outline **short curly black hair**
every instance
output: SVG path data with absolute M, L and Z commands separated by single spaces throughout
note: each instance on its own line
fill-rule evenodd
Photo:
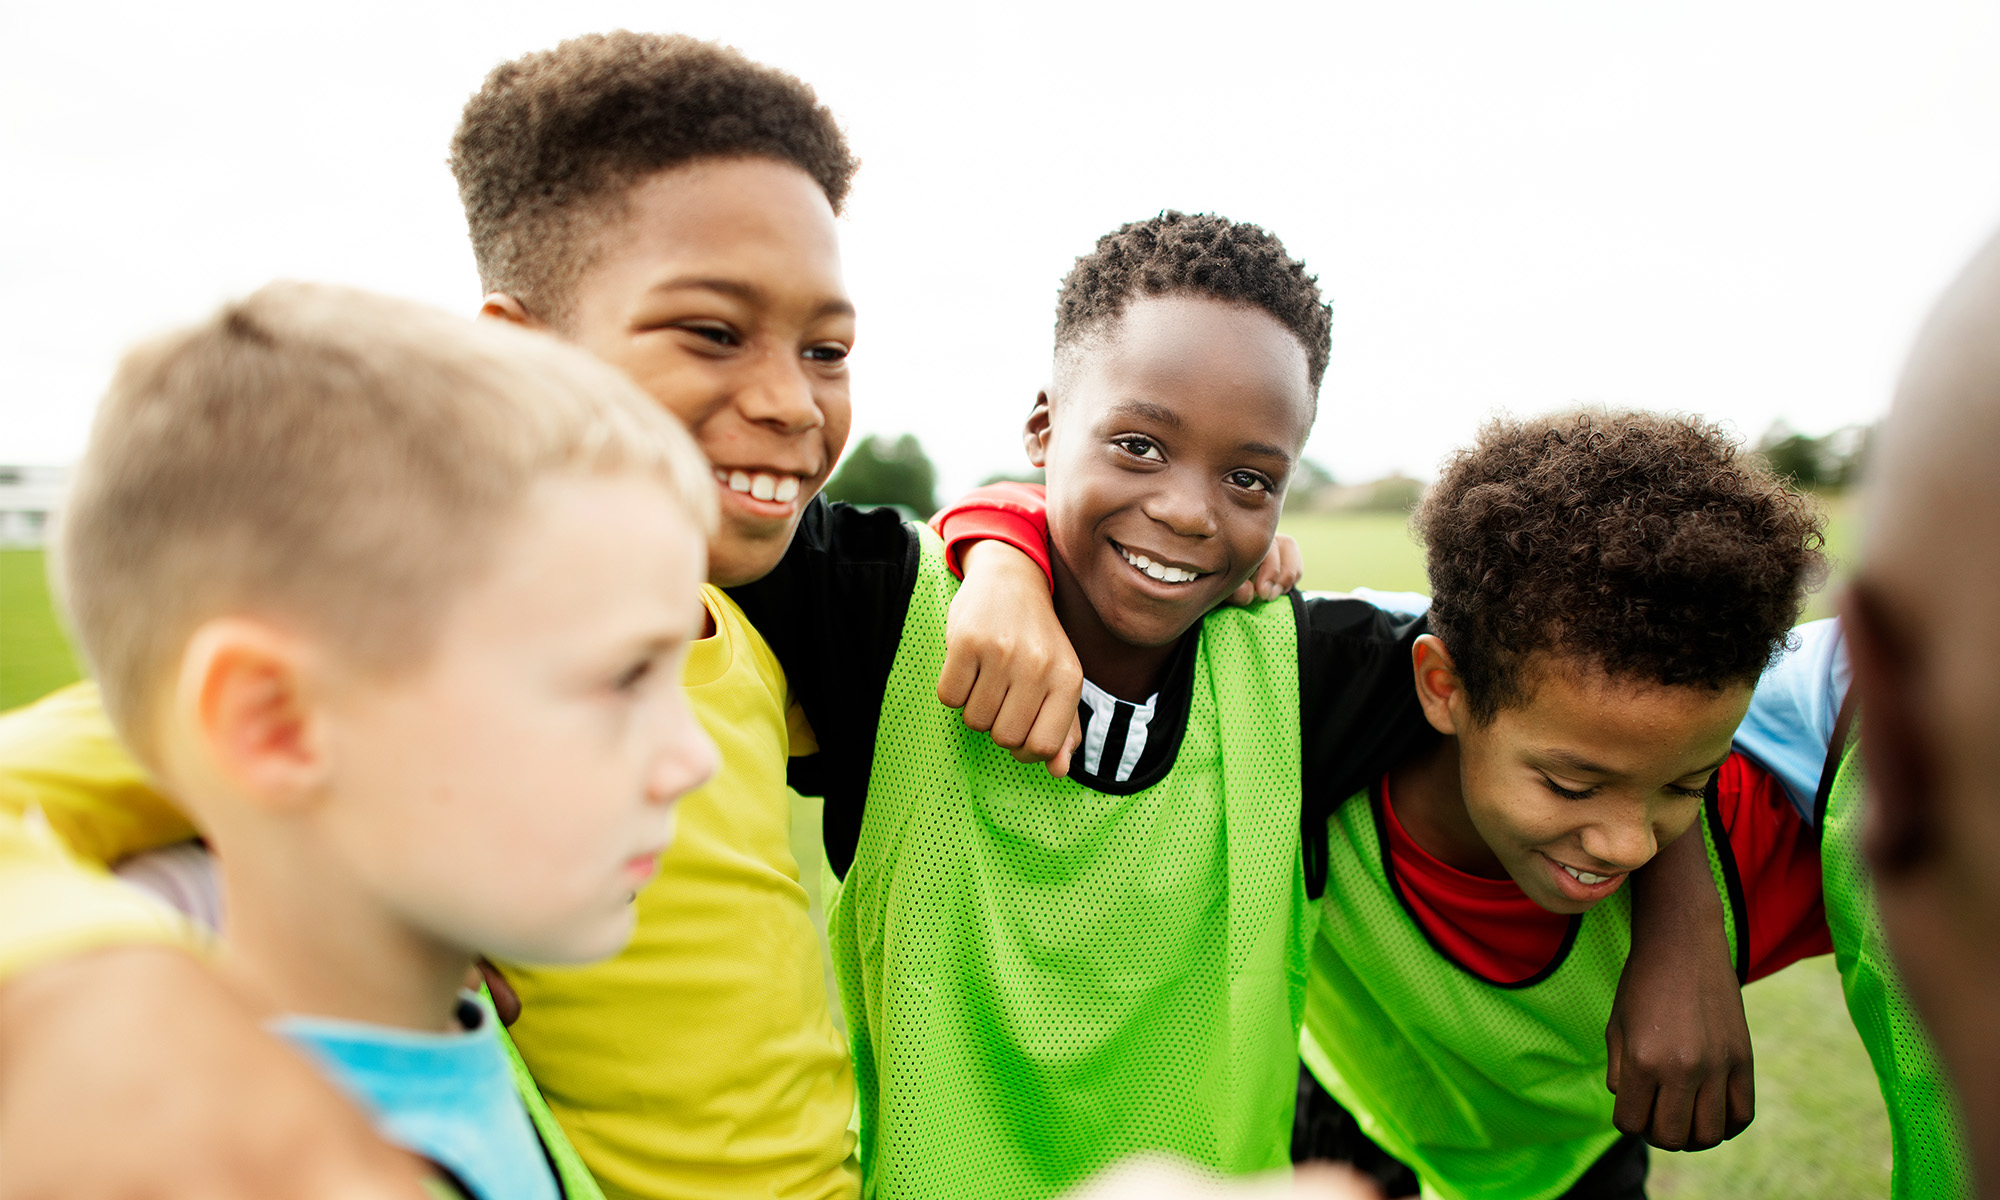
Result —
M 1114 323 L 1131 301 L 1142 295 L 1190 294 L 1262 307 L 1297 337 L 1307 355 L 1310 384 L 1316 397 L 1330 357 L 1331 310 L 1304 264 L 1292 258 L 1278 238 L 1257 225 L 1233 222 L 1220 216 L 1165 210 L 1156 217 L 1126 224 L 1099 238 L 1092 253 L 1079 257 L 1063 281 L 1058 295 L 1055 345 L 1058 356 Z
M 719 44 L 686 36 L 616 32 L 578 37 L 495 67 L 466 105 L 448 159 L 461 195 L 483 288 L 513 294 L 532 314 L 559 326 L 569 317 L 573 285 L 594 258 L 594 237 L 617 213 L 632 183 L 661 170 L 699 159 L 763 157 L 794 164 L 814 179 L 838 213 L 858 164 L 832 114 L 803 81 Z
M 1812 500 L 1791 491 L 1719 426 L 1685 415 L 1576 411 L 1536 419 L 1492 421 L 1471 447 L 1453 455 L 1412 519 L 1426 552 L 1433 597 L 1430 621 L 1453 657 L 1475 720 L 1488 722 L 1501 708 L 1526 702 L 1532 682 L 1523 678 L 1523 661 L 1538 650 L 1587 661 L 1614 677 L 1713 688 L 1754 681 L 1785 642 L 1807 592 L 1824 579 L 1823 518 Z

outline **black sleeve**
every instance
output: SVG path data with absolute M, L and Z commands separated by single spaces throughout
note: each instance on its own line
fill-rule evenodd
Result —
M 1411 664 L 1411 647 L 1428 629 L 1427 617 L 1389 613 L 1350 595 L 1304 598 L 1292 593 L 1299 630 L 1299 674 L 1303 765 L 1302 831 L 1307 894 L 1316 900 L 1324 891 L 1327 869 L 1327 821 L 1338 806 L 1436 736 L 1417 703 Z
M 851 863 L 860 828 L 881 703 L 900 640 L 921 554 L 918 536 L 892 508 L 864 510 L 815 498 L 806 510 L 786 555 L 768 576 L 728 592 L 773 649 L 818 739 L 819 753 L 790 760 L 789 781 L 798 792 L 825 798 L 824 843 L 834 871 L 843 877 Z

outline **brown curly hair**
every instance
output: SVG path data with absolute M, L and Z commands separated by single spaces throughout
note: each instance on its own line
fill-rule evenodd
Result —
M 1099 238 L 1092 253 L 1078 258 L 1059 289 L 1055 341 L 1058 355 L 1116 320 L 1130 301 L 1142 295 L 1189 294 L 1254 305 L 1268 312 L 1298 338 L 1307 355 L 1311 388 L 1316 397 L 1330 357 L 1330 309 L 1303 263 L 1290 257 L 1280 240 L 1257 225 L 1233 222 L 1219 216 L 1166 210 L 1152 219 L 1128 223 Z
M 1577 411 L 1538 419 L 1490 421 L 1473 446 L 1454 455 L 1412 517 L 1424 545 L 1433 596 L 1431 624 L 1450 650 L 1476 721 L 1488 721 L 1503 707 L 1528 700 L 1522 661 L 1538 650 L 1588 660 L 1614 676 L 1714 688 L 1755 680 L 1787 638 L 1807 593 L 1824 579 L 1823 518 L 1811 500 L 1787 488 L 1718 426 L 1686 415 Z
M 785 72 L 751 61 L 732 48 L 690 37 L 618 31 L 575 38 L 495 67 L 466 105 L 449 153 L 484 289 L 510 293 L 535 315 L 560 327 L 570 315 L 571 289 L 593 258 L 593 237 L 615 215 L 630 187 L 645 176 L 698 159 L 764 157 L 796 165 L 814 179 L 838 213 L 858 164 L 834 118 L 808 85 Z

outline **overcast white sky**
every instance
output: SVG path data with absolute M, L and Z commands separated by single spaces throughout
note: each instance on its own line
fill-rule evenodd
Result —
M 862 314 L 855 369 L 857 432 L 918 433 L 954 490 L 1021 462 L 1016 429 L 1046 369 L 1055 286 L 1073 258 L 1113 225 L 1172 206 L 1265 223 L 1317 272 L 1335 307 L 1334 356 L 1309 454 L 1349 481 L 1400 468 L 1422 475 L 1496 407 L 1529 412 L 1577 400 L 1698 410 L 1755 435 L 1780 416 L 1812 433 L 1879 416 L 1917 320 L 1952 271 L 2000 221 L 2000 22 L 1991 3 L 1903 0 L 1898 3 L 1551 3 L 869 4 L 606 2 L 45 4 L 8 0 L 0 16 L 0 462 L 67 462 L 80 451 L 92 405 L 123 345 L 279 275 L 340 280 L 473 312 L 479 293 L 444 153 L 461 104 L 494 63 L 578 33 L 626 25 L 714 36 L 806 78 L 834 108 L 864 161 L 844 227 L 848 279 Z

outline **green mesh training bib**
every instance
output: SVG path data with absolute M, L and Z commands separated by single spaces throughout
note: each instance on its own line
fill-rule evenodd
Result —
M 1559 1196 L 1620 1137 L 1611 1120 L 1615 1097 L 1606 1089 L 1606 1024 L 1630 943 L 1630 891 L 1623 888 L 1572 922 L 1563 950 L 1551 968 L 1523 984 L 1503 987 L 1477 978 L 1436 950 L 1391 887 L 1377 798 L 1364 792 L 1348 800 L 1332 818 L 1328 882 L 1313 943 L 1302 1055 L 1323 1086 L 1354 1115 L 1365 1133 L 1420 1175 L 1424 1197 L 1538 1199 Z M 1716 855 L 1717 818 L 1712 800 L 1699 824 L 1727 913 L 1731 911 L 1723 867 Z M 1734 921 L 1727 922 L 1732 958 L 1737 954 Z
M 489 991 L 482 985 L 480 999 L 487 1016 L 498 1032 L 499 1040 L 506 1053 L 514 1083 L 556 1173 L 562 1196 L 567 1200 L 605 1200 L 599 1185 L 571 1144 L 542 1096 L 525 1063 L 493 1008 Z
M 1848 1010 L 1873 1063 L 1889 1116 L 1893 1150 L 1892 1195 L 1899 1200 L 1947 1200 L 1974 1194 L 1955 1095 L 1893 966 L 1860 844 L 1866 780 L 1856 741 L 1850 742 L 1835 773 L 1820 822 L 1822 878 L 1827 917 Z
M 1296 623 L 1288 600 L 1210 614 L 1202 628 L 1186 732 L 1169 776 L 1135 795 L 1107 795 L 1020 763 L 937 701 L 947 606 L 956 589 L 935 538 L 924 529 L 920 570 L 880 715 L 867 806 L 853 864 L 829 909 L 829 931 L 856 1067 L 864 1191 L 869 1197 L 1040 1200 L 1134 1150 L 1171 1151 L 1226 1174 L 1287 1166 L 1305 967 L 1306 914 L 1299 839 L 1301 778 Z

